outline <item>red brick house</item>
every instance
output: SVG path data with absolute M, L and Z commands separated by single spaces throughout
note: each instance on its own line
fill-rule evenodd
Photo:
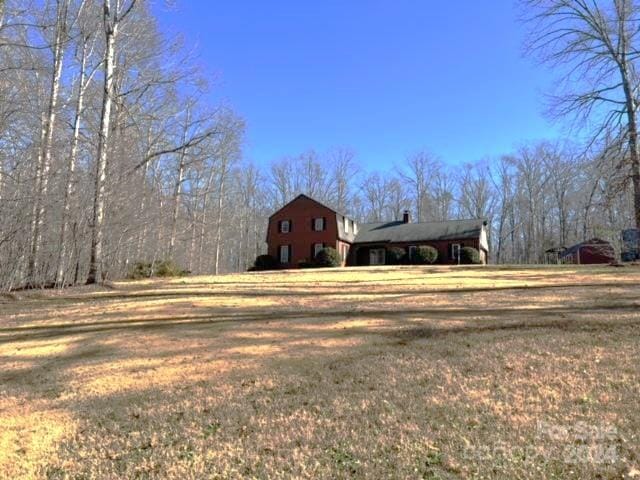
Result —
M 296 268 L 305 263 L 311 262 L 318 251 L 325 247 L 333 247 L 339 252 L 343 260 L 343 265 L 381 265 L 386 263 L 386 251 L 392 247 L 400 247 L 410 253 L 412 249 L 422 245 L 431 245 L 439 251 L 438 264 L 453 264 L 458 263 L 460 248 L 467 246 L 474 247 L 479 251 L 482 263 L 486 263 L 488 257 L 487 222 L 481 219 L 410 223 L 409 212 L 405 212 L 402 220 L 386 222 L 359 224 L 351 218 L 341 214 L 306 195 L 300 195 L 270 216 L 267 232 L 268 253 L 288 268 Z

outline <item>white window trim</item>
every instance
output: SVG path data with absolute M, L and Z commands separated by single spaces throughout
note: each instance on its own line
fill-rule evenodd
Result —
M 280 224 L 281 226 L 280 230 L 282 234 L 283 233 L 290 233 L 290 221 L 288 220 L 282 220 Z M 286 231 L 284 227 L 286 223 Z
M 324 244 L 319 242 L 315 242 L 317 243 L 314 243 L 314 259 L 320 251 L 324 248 Z
M 345 233 L 349 233 L 349 219 L 347 217 L 343 217 L 344 219 L 344 227 Z
M 324 223 L 324 218 L 320 217 L 314 219 L 314 231 L 323 231 L 325 226 Z M 320 224 L 320 228 L 318 228 L 318 224 Z

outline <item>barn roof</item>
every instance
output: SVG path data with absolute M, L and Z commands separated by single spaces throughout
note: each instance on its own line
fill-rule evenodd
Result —
M 485 219 L 467 219 L 459 220 L 433 222 L 405 223 L 398 221 L 360 224 L 354 243 L 392 243 L 470 239 L 480 237 L 482 226 L 487 224 Z
M 581 248 L 586 247 L 611 247 L 610 242 L 597 238 L 593 238 L 586 241 L 581 242 L 566 249 L 559 254 L 561 258 L 571 255 L 576 254 Z

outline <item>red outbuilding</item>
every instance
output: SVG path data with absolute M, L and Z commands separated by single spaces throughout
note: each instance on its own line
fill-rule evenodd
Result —
M 608 264 L 615 261 L 615 252 L 613 246 L 608 242 L 599 238 L 594 238 L 578 244 L 577 244 L 562 251 L 559 256 L 561 263 L 570 264 Z

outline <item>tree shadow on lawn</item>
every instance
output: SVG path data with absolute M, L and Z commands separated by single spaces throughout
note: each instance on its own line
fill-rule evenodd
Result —
M 363 291 L 345 288 L 338 290 L 323 290 L 319 291 L 312 286 L 297 289 L 289 287 L 285 290 L 244 291 L 240 290 L 204 291 L 153 291 L 129 294 L 125 293 L 98 295 L 76 296 L 72 295 L 58 298 L 30 300 L 24 301 L 20 307 L 33 303 L 36 307 L 46 301 L 45 311 L 49 306 L 58 305 L 72 306 L 86 304 L 91 306 L 104 302 L 106 303 L 124 301 L 131 303 L 153 300 L 182 300 L 186 302 L 190 298 L 219 298 L 230 299 L 237 298 L 241 299 L 264 298 L 314 298 L 330 297 L 339 299 L 341 297 L 402 297 L 459 294 L 505 293 L 525 290 L 533 292 L 538 291 L 562 291 L 576 288 L 585 289 L 610 289 L 633 286 L 637 286 L 637 282 L 612 282 L 608 283 L 571 283 L 536 285 L 516 285 L 452 288 L 417 288 L 379 289 Z
M 117 345 L 123 335 L 133 344 L 138 336 L 143 343 L 146 334 L 176 343 L 186 341 L 188 353 L 195 355 L 216 353 L 218 359 L 236 361 L 240 355 L 227 353 L 235 347 L 243 347 L 246 357 L 251 357 L 250 348 L 257 348 L 256 358 L 265 354 L 258 348 L 272 346 L 279 351 L 273 354 L 287 359 L 287 352 L 297 345 L 319 354 L 339 351 L 341 347 L 323 347 L 322 342 L 377 338 L 393 345 L 403 345 L 414 340 L 437 338 L 449 335 L 488 334 L 500 331 L 516 334 L 534 329 L 577 331 L 620 328 L 640 323 L 640 311 L 628 289 L 617 292 L 605 301 L 595 302 L 589 290 L 574 293 L 571 304 L 558 304 L 554 299 L 551 307 L 543 289 L 538 289 L 526 298 L 533 306 L 523 306 L 520 296 L 508 295 L 512 289 L 499 290 L 490 300 L 475 296 L 475 290 L 447 290 L 442 296 L 447 303 L 441 307 L 413 307 L 396 302 L 383 308 L 351 301 L 332 309 L 300 307 L 293 311 L 291 307 L 255 308 L 191 306 L 186 302 L 178 307 L 184 314 L 164 314 L 160 311 L 153 317 L 128 317 L 124 310 L 100 314 L 101 320 L 77 322 L 75 317 L 66 322 L 0 328 L 0 345 L 10 349 L 15 342 L 71 342 L 70 352 L 48 356 L 3 355 L 3 361 L 33 363 L 33 367 L 22 367 L 4 372 L 0 379 L 5 385 L 34 384 L 49 375 L 52 382 L 56 384 L 56 377 L 66 378 L 65 371 L 93 361 L 108 363 L 114 355 L 127 356 L 126 347 Z M 161 351 L 145 350 L 131 353 L 146 358 L 167 358 L 185 353 L 184 345 L 172 349 L 163 344 Z M 191 349 L 189 342 L 200 340 L 206 344 Z M 384 297 L 377 302 L 382 306 Z M 167 309 L 177 307 L 171 303 Z M 492 307 L 485 308 L 489 301 Z
M 452 335 L 491 334 L 504 331 L 515 335 L 536 330 L 558 330 L 566 332 L 605 331 L 640 326 L 640 317 L 634 305 L 612 305 L 605 307 L 578 306 L 543 308 L 504 308 L 482 309 L 469 319 L 469 308 L 398 309 L 342 310 L 299 312 L 254 312 L 244 315 L 201 314 L 179 317 L 143 318 L 76 324 L 43 325 L 0 329 L 0 344 L 10 345 L 15 342 L 63 341 L 69 337 L 74 338 L 65 352 L 46 355 L 3 356 L 3 361 L 30 364 L 0 373 L 0 383 L 11 389 L 31 388 L 38 391 L 41 383 L 47 394 L 64 391 L 68 371 L 88 364 L 109 363 L 129 356 L 149 359 L 168 358 L 188 354 L 196 358 L 201 354 L 217 360 L 234 362 L 243 357 L 263 358 L 265 354 L 259 347 L 272 346 L 278 350 L 269 354 L 276 358 L 288 359 L 295 354 L 337 355 L 342 349 L 340 341 L 357 341 L 402 346 L 417 340 L 431 339 L 435 340 Z M 149 334 L 167 341 L 187 343 L 170 349 L 165 342 L 156 352 L 150 349 L 126 350 L 127 341 L 134 345 L 138 337 L 144 346 L 144 337 Z M 610 320 L 606 314 L 613 311 L 625 314 L 623 319 Z M 125 345 L 104 343 L 111 340 L 121 340 Z M 597 315 L 591 319 L 576 318 L 584 314 Z M 368 319 L 375 323 L 362 326 L 357 323 Z M 189 346 L 194 339 L 205 345 Z
M 513 424 L 480 402 L 475 403 L 465 396 L 455 397 L 445 403 L 427 402 L 419 394 L 435 387 L 428 382 L 414 393 L 407 391 L 407 397 L 396 396 L 407 411 L 391 412 L 383 402 L 368 402 L 375 405 L 373 412 L 358 412 L 358 403 L 372 396 L 378 397 L 387 389 L 407 389 L 406 380 L 387 383 L 386 370 L 371 368 L 376 377 L 359 378 L 368 373 L 354 366 L 374 365 L 381 354 L 386 355 L 380 364 L 395 362 L 391 357 L 404 358 L 403 349 L 388 350 L 388 345 L 405 345 L 415 340 L 439 340 L 441 336 L 485 335 L 488 342 L 496 332 L 524 333 L 534 329 L 571 331 L 580 327 L 573 322 L 563 319 L 550 322 L 520 322 L 511 324 L 473 325 L 450 327 L 399 326 L 383 331 L 371 331 L 359 328 L 318 333 L 333 336 L 373 334 L 388 342 L 372 346 L 368 343 L 347 349 L 339 347 L 307 352 L 303 358 L 287 359 L 288 368 L 283 370 L 280 357 L 267 358 L 260 368 L 234 372 L 203 381 L 186 380 L 171 387 L 152 387 L 92 396 L 60 402 L 58 408 L 66 409 L 78 418 L 82 426 L 79 434 L 65 440 L 58 453 L 46 462 L 85 473 L 96 461 L 102 468 L 126 476 L 132 474 L 133 467 L 153 458 L 164 472 L 175 462 L 182 468 L 189 468 L 189 457 L 204 457 L 211 449 L 245 455 L 251 452 L 253 460 L 247 460 L 245 475 L 259 475 L 260 457 L 270 458 L 288 454 L 282 452 L 307 445 L 295 444 L 295 432 L 291 432 L 291 445 L 264 445 L 264 435 L 268 437 L 270 425 L 278 429 L 273 438 L 280 439 L 281 431 L 297 426 L 285 424 L 288 418 L 296 420 L 298 411 L 305 409 L 322 418 L 319 423 L 329 434 L 311 438 L 313 457 L 306 460 L 326 462 L 325 468 L 331 467 L 332 458 L 324 453 L 334 447 L 339 448 L 342 435 L 352 435 L 376 450 L 379 442 L 366 440 L 388 432 L 368 428 L 372 414 L 387 418 L 386 429 L 402 428 L 387 419 L 408 423 L 412 430 L 400 430 L 408 437 L 430 435 L 432 425 L 443 429 L 439 436 L 449 442 L 438 447 L 462 456 L 462 436 L 485 446 L 502 439 L 523 443 L 523 433 L 532 436 L 525 441 L 533 441 L 534 425 Z M 478 363 L 469 352 L 457 353 L 466 363 L 456 368 L 477 368 L 468 373 L 483 382 L 485 366 L 469 367 Z M 637 322 L 611 325 L 602 321 L 588 322 L 589 328 L 620 328 L 637 327 Z M 335 410 L 332 402 L 339 398 L 349 400 L 349 410 L 341 413 Z M 439 354 L 423 349 L 426 360 L 437 359 Z M 69 358 L 69 367 L 82 362 L 82 355 Z M 487 346 L 486 341 L 474 343 L 472 352 Z M 562 467 L 590 476 L 580 470 L 584 465 Z M 342 424 L 334 419 L 342 415 L 349 415 Z M 324 387 L 326 391 L 314 395 L 315 389 Z M 267 417 L 274 423 L 255 421 Z M 420 369 L 413 374 L 419 382 Z M 175 328 L 189 328 L 188 323 Z
M 105 332 L 134 331 L 161 331 L 165 329 L 175 329 L 235 324 L 261 323 L 277 321 L 314 320 L 322 321 L 335 320 L 345 321 L 362 318 L 382 318 L 396 321 L 404 319 L 420 319 L 439 320 L 464 319 L 470 317 L 504 321 L 509 318 L 516 318 L 526 315 L 553 319 L 567 314 L 615 311 L 638 313 L 638 305 L 610 304 L 534 308 L 528 307 L 482 308 L 474 310 L 468 308 L 390 309 L 377 309 L 311 310 L 307 312 L 276 311 L 272 312 L 256 311 L 246 314 L 237 314 L 235 308 L 216 308 L 216 313 L 205 313 L 194 315 L 145 317 L 77 323 L 61 323 L 18 327 L 0 328 L 0 344 L 32 340 L 53 339 L 71 335 L 82 335 Z M 209 309 L 193 307 L 205 311 Z M 585 324 L 584 320 L 576 322 Z

